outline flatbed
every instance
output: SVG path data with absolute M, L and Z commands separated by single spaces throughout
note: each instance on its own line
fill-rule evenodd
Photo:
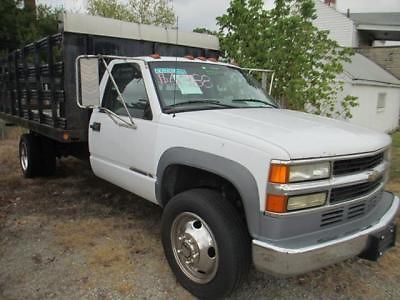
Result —
M 61 18 L 59 33 L 41 39 L 11 53 L 6 57 L 0 59 L 0 118 L 9 123 L 27 128 L 31 131 L 61 143 L 86 143 L 90 111 L 81 109 L 76 105 L 75 66 L 75 59 L 80 55 L 95 55 L 144 56 L 156 53 L 167 56 L 183 56 L 188 55 L 210 57 L 218 57 L 219 53 L 218 39 L 212 36 L 196 33 L 180 32 L 149 25 L 138 24 L 98 17 L 75 14 L 64 14 Z

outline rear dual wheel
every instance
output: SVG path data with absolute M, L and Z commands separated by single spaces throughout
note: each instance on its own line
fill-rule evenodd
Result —
M 56 160 L 55 147 L 54 142 L 44 137 L 39 136 L 32 134 L 23 134 L 20 139 L 19 148 L 19 154 L 20 166 L 24 177 L 28 178 L 32 178 L 40 176 L 49 176 L 54 174 L 56 167 Z
M 162 219 L 162 240 L 165 253 L 171 268 L 181 285 L 198 298 L 213 299 L 225 296 L 237 288 L 241 281 L 248 271 L 251 256 L 249 235 L 245 225 L 238 213 L 229 202 L 222 198 L 218 192 L 207 189 L 193 189 L 179 194 L 172 198 L 165 207 Z

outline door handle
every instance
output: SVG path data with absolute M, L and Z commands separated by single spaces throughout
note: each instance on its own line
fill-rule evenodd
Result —
M 101 125 L 101 123 L 97 122 L 95 122 L 89 126 L 93 131 L 100 131 Z

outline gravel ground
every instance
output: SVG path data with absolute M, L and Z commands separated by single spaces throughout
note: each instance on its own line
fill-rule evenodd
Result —
M 160 239 L 160 226 L 161 208 L 94 177 L 86 164 L 74 159 L 65 159 L 60 162 L 56 177 L 44 179 L 22 179 L 17 160 L 17 139 L 0 140 L 0 299 L 164 299 L 168 298 L 183 299 L 192 299 L 191 295 L 177 283 L 164 257 Z M 298 277 L 287 279 L 276 279 L 252 269 L 247 279 L 230 298 L 235 299 L 300 299 L 400 299 L 400 246 L 388 252 L 378 263 L 355 259 Z

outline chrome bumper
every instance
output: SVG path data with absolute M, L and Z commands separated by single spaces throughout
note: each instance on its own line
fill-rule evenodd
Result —
M 369 235 L 379 232 L 394 221 L 400 207 L 400 201 L 398 197 L 394 196 L 390 207 L 377 223 L 372 226 L 350 235 L 325 242 L 310 245 L 306 247 L 293 249 L 284 248 L 257 240 L 253 240 L 252 244 L 253 260 L 256 268 L 261 271 L 280 277 L 286 277 L 301 274 L 333 264 L 358 255 L 364 251 L 368 245 L 368 241 Z

